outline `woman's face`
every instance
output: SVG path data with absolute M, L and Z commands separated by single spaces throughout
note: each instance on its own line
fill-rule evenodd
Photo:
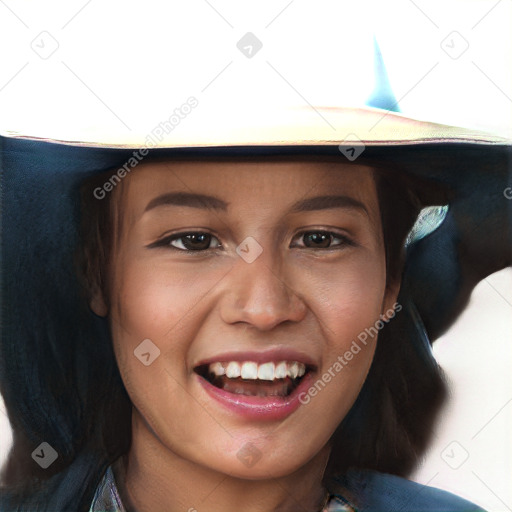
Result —
M 361 333 L 379 323 L 380 316 L 391 308 L 396 297 L 386 286 L 385 257 L 376 187 L 370 167 L 322 161 L 183 162 L 142 163 L 116 188 L 114 195 L 122 220 L 121 238 L 113 253 L 109 315 L 117 360 L 124 383 L 134 405 L 134 411 L 167 451 L 198 465 L 235 476 L 254 479 L 283 476 L 297 470 L 321 452 L 355 400 L 366 377 L 375 348 L 375 338 Z

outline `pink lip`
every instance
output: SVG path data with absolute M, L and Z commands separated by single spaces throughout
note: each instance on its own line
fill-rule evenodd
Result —
M 287 347 L 280 347 L 271 349 L 262 351 L 228 352 L 210 357 L 199 362 L 194 367 L 205 365 L 216 362 L 236 361 L 240 362 L 249 361 L 255 362 L 259 364 L 271 361 L 277 362 L 284 361 L 295 361 L 300 362 L 313 369 L 316 369 L 317 365 L 308 355 Z
M 272 396 L 264 397 L 241 395 L 228 392 L 215 386 L 199 375 L 196 375 L 200 383 L 209 395 L 229 410 L 248 419 L 257 420 L 281 420 L 293 413 L 301 404 L 299 398 L 308 388 L 312 380 L 311 372 L 307 372 L 295 390 L 289 395 L 285 397 L 280 397 Z M 231 356 L 228 360 L 234 360 Z

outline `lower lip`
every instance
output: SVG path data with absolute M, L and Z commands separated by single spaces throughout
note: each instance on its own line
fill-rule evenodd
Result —
M 217 387 L 212 384 L 204 378 L 198 375 L 199 382 L 210 396 L 232 412 L 250 419 L 271 420 L 281 420 L 290 415 L 302 404 L 299 398 L 309 387 L 312 380 L 311 372 L 308 372 L 291 394 L 285 397 L 280 397 L 270 396 L 266 397 L 250 396 L 231 393 Z

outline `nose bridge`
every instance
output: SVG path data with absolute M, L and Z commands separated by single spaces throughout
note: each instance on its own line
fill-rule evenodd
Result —
M 286 281 L 285 268 L 280 260 L 278 251 L 270 249 L 265 249 L 250 263 L 241 256 L 232 272 L 228 292 L 222 312 L 224 321 L 231 323 L 241 322 L 252 325 L 261 330 L 268 330 L 283 322 L 289 321 L 298 322 L 303 318 L 306 306 Z

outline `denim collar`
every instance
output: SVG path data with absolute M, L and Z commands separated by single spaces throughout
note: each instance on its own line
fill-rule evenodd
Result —
M 115 480 L 114 474 L 111 466 L 109 466 L 106 471 L 96 490 L 90 507 L 89 512 L 128 512 L 123 505 Z M 341 496 L 337 495 L 332 495 L 322 512 L 356 512 L 354 508 Z

